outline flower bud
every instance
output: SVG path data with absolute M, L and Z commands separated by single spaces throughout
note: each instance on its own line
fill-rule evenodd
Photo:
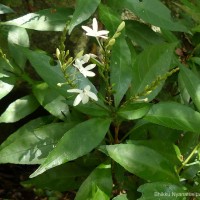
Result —
M 60 56 L 60 51 L 57 47 L 56 49 L 56 56 L 59 60 Z
M 107 46 L 113 46 L 115 43 L 115 39 L 113 38 L 111 39 L 110 39 Z
M 125 25 L 125 22 L 123 20 L 120 25 L 118 27 L 116 32 L 120 32 L 124 29 Z

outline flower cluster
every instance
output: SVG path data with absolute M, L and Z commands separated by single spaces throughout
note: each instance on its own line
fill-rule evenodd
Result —
M 95 69 L 96 64 L 90 64 L 84 67 L 83 65 L 84 65 L 89 62 L 90 58 L 94 58 L 97 56 L 93 54 L 84 54 L 86 55 L 77 58 L 74 63 L 73 66 L 78 69 L 81 74 L 86 78 L 87 77 L 94 77 L 95 75 L 96 74 L 92 71 L 91 71 L 94 67 Z M 92 88 L 88 85 L 83 88 L 85 89 L 71 89 L 67 90 L 67 92 L 72 93 L 78 93 L 73 103 L 73 106 L 77 106 L 81 101 L 84 105 L 85 104 L 89 101 L 90 97 L 93 100 L 98 101 L 98 98 L 96 94 L 90 91 L 91 89 Z M 86 31 L 86 35 L 93 37 L 94 37 L 98 40 L 99 36 L 100 37 L 107 40 L 109 31 L 105 30 L 102 30 L 98 31 L 98 23 L 95 17 L 93 20 L 92 28 L 91 28 L 87 26 L 82 26 L 82 28 Z

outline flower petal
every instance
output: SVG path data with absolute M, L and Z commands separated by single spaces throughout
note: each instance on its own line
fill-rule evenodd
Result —
M 96 101 L 98 101 L 98 98 L 95 93 L 91 92 L 92 91 L 87 91 L 87 93 L 86 94 L 92 99 Z
M 85 92 L 90 91 L 91 87 L 92 86 L 88 85 L 86 87 L 85 85 L 84 91 L 87 91 Z
M 96 18 L 93 18 L 93 22 L 92 27 L 93 27 L 93 31 L 97 32 L 98 30 L 98 23 Z
M 89 28 L 91 27 L 86 26 L 82 26 L 82 30 L 83 29 L 87 32 L 89 33 L 94 31 L 92 30 L 94 29 Z
M 106 35 L 110 32 L 106 30 L 101 30 L 96 33 L 100 36 L 101 35 Z
M 86 70 L 90 70 L 94 68 L 95 68 L 96 64 L 89 64 L 91 65 L 87 65 L 85 68 Z
M 81 93 L 78 95 L 77 96 L 74 101 L 73 106 L 77 106 L 81 101 L 84 95 L 85 94 Z
M 94 72 L 90 71 L 87 71 L 85 70 L 81 72 L 85 77 L 94 77 L 96 74 Z
M 83 91 L 79 89 L 68 89 L 67 92 L 72 93 L 82 93 Z
M 82 101 L 83 104 L 86 104 L 89 100 L 89 98 L 87 94 L 83 94 Z

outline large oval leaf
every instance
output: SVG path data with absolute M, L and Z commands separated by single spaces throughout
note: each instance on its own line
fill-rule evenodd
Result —
M 18 66 L 22 68 L 23 69 L 25 65 L 26 61 L 26 56 L 20 50 L 17 45 L 25 47 L 29 47 L 29 37 L 27 32 L 26 29 L 20 27 L 12 26 L 11 26 L 8 33 L 8 43 L 9 51 L 14 60 Z
M 110 157 L 122 166 L 128 171 L 146 180 L 151 181 L 165 181 L 178 182 L 178 177 L 174 170 L 174 166 L 164 157 L 160 154 L 153 150 L 147 147 L 142 145 L 128 144 L 117 144 L 119 145 L 114 145 L 106 146 L 106 148 Z
M 190 70 L 185 67 L 181 67 L 180 75 L 188 92 L 192 99 L 194 103 L 200 112 L 200 81 L 198 77 Z
M 200 113 L 195 111 L 189 107 L 186 106 L 175 102 L 162 102 L 164 103 L 159 103 L 152 106 L 150 110 L 145 117 L 146 120 L 160 125 L 175 129 L 187 131 L 191 131 L 196 133 L 200 133 Z
M 120 108 L 117 112 L 117 113 L 119 116 L 124 118 L 130 120 L 138 119 L 144 116 L 149 110 L 151 106 L 151 104 L 143 103 L 130 103 Z
M 55 148 L 49 155 L 42 165 L 30 176 L 34 177 L 40 174 L 49 169 L 75 159 L 86 154 L 96 147 L 98 146 L 105 136 L 108 130 L 110 123 L 110 119 L 104 119 L 94 118 L 96 119 L 91 119 L 82 123 L 79 124 L 70 130 L 66 132 Z
M 75 123 L 53 123 L 48 125 L 42 126 L 43 121 L 38 118 L 36 125 L 36 120 L 31 122 L 27 124 L 16 132 L 12 134 L 11 138 L 9 138 L 2 144 L 2 148 L 0 152 L 0 163 L 5 163 L 26 164 L 41 164 L 48 155 L 50 151 L 52 151 L 55 146 L 64 133 L 75 125 Z
M 164 75 L 169 69 L 173 55 L 174 47 L 175 49 L 175 44 L 161 44 L 159 45 L 155 45 L 145 49 L 141 54 L 137 57 L 133 67 L 133 76 L 132 80 L 131 93 L 132 95 L 136 95 L 144 91 L 146 86 L 151 84 L 152 82 L 156 80 L 158 76 Z M 163 82 L 161 84 L 148 95 L 147 96 L 149 101 L 151 101 L 158 93 L 161 90 Z
M 13 88 L 15 83 L 15 80 L 8 78 L 8 79 L 12 81 L 10 82 L 5 82 L 5 80 L 1 80 L 0 78 L 0 99 L 1 99 L 5 96 L 10 93 L 10 90 L 11 92 Z M 4 75 L 0 73 L 0 77 L 1 77 Z
M 0 14 L 2 14 L 13 13 L 14 11 L 9 7 L 2 4 L 0 4 Z
M 15 122 L 25 117 L 35 111 L 39 106 L 38 102 L 36 100 L 33 95 L 27 95 L 29 96 L 25 96 L 19 99 L 18 99 L 9 105 L 8 107 L 0 117 L 0 122 L 11 123 L 11 122 Z
M 89 169 L 75 163 L 71 162 L 64 164 L 51 169 L 42 174 L 41 175 L 23 182 L 21 183 L 24 187 L 28 186 L 30 187 L 31 186 L 35 188 L 46 189 L 44 190 L 48 189 L 61 192 L 68 191 L 77 190 L 80 186 L 82 182 L 83 177 L 87 177 L 90 172 L 90 167 Z
M 8 25 L 11 25 L 18 26 L 23 28 L 32 29 L 40 31 L 62 31 L 66 25 L 66 22 L 70 19 L 73 12 L 73 10 L 69 8 L 59 8 L 55 10 L 51 9 L 47 9 L 39 11 L 35 13 L 30 13 L 19 18 L 8 21 L 2 24 Z
M 95 200 L 110 200 L 110 196 L 112 191 L 112 180 L 111 169 L 111 165 L 102 164 L 95 169 L 92 172 L 88 177 L 83 183 L 79 189 L 75 198 L 75 200 L 84 200 L 88 199 Z
M 121 37 L 117 39 L 116 43 L 112 49 L 111 62 L 111 76 L 110 74 L 111 83 L 113 86 L 113 90 L 115 90 L 114 97 L 115 106 L 117 107 L 122 99 L 127 90 L 130 85 L 132 78 L 131 60 L 131 56 L 129 48 L 124 37 L 122 35 Z
M 56 90 L 55 90 L 51 88 L 45 83 L 40 83 L 42 84 L 38 84 L 33 87 L 33 92 L 37 99 L 40 104 L 48 111 L 53 115 L 57 117 L 62 120 L 66 119 L 65 118 L 69 113 L 69 108 L 68 106 L 65 98 L 57 93 Z
M 137 22 L 139 21 L 130 20 L 126 20 L 126 33 L 129 38 L 133 41 L 137 43 L 139 45 L 144 49 L 149 46 L 151 45 L 160 44 L 158 43 L 163 43 L 164 41 L 159 34 L 155 33 L 149 26 L 143 23 Z
M 184 195 L 188 193 L 187 192 L 183 187 L 179 185 L 175 185 L 171 183 L 163 182 L 156 182 L 152 183 L 147 183 L 143 185 L 141 185 L 138 189 L 138 191 L 142 193 L 142 197 L 137 200 L 174 200 L 174 199 L 178 200 L 182 200 L 184 199 Z
M 172 19 L 170 10 L 160 1 L 158 0 L 150 0 L 152 1 L 144 0 L 140 0 L 142 1 L 136 0 L 124 0 L 124 4 L 126 7 L 127 8 L 132 11 L 139 17 L 145 21 L 156 26 L 169 30 L 173 31 L 177 31 L 186 32 L 188 31 L 186 27 L 182 24 L 180 22 L 176 22 Z M 115 0 L 117 1 L 119 0 Z
M 69 32 L 70 34 L 74 27 L 78 25 L 87 19 L 94 13 L 97 8 L 97 7 L 101 1 L 102 0 L 77 0 L 76 3 L 76 8 L 69 26 Z

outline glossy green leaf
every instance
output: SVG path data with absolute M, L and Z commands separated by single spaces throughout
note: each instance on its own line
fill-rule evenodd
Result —
M 170 10 L 160 1 L 158 0 L 153 0 L 149 1 L 145 0 L 137 1 L 139 0 L 125 0 L 125 3 L 124 3 L 126 7 L 127 8 L 133 12 L 144 21 L 154 25 L 168 30 L 175 31 L 187 32 L 188 31 L 186 27 L 182 24 L 179 22 L 175 22 L 174 19 L 172 19 Z
M 175 200 L 173 199 L 180 200 L 186 200 L 185 194 L 186 196 L 187 192 L 181 185 L 175 185 L 171 183 L 163 182 L 156 182 L 152 183 L 147 183 L 143 185 L 141 185 L 138 189 L 138 191 L 142 193 L 142 197 L 137 200 Z
M 181 67 L 180 74 L 181 77 L 187 90 L 191 97 L 194 103 L 200 112 L 200 79 L 190 70 L 185 67 Z
M 57 92 L 65 97 L 72 97 L 71 93 L 67 93 L 67 89 L 71 89 L 69 85 L 65 84 L 60 87 L 59 88 L 58 83 L 66 83 L 66 80 L 59 64 L 53 66 L 49 63 L 53 60 L 46 54 L 40 52 L 36 52 L 25 49 L 22 49 L 22 50 L 29 60 L 32 65 L 36 71 L 45 82 L 51 87 L 57 91 Z M 75 68 L 71 65 L 69 72 L 69 73 L 73 74 L 74 82 L 75 85 L 76 83 L 77 88 L 83 88 L 87 85 L 90 85 L 91 87 L 92 92 L 97 93 L 96 89 L 92 83 L 80 73 L 77 72 Z M 72 101 L 71 104 L 73 103 Z
M 113 198 L 113 200 L 128 200 L 127 195 L 126 194 L 122 194 L 120 195 L 119 195 Z
M 113 90 L 115 91 L 114 96 L 114 100 L 116 108 L 117 107 L 122 99 L 124 95 L 128 89 L 130 85 L 132 77 L 131 60 L 131 56 L 129 48 L 124 37 L 122 36 L 120 36 L 116 41 L 112 49 L 111 62 L 111 76 L 110 74 L 111 83 L 113 86 Z
M 30 186 L 42 189 L 47 189 L 57 191 L 69 191 L 74 190 L 79 188 L 83 180 L 82 179 L 90 173 L 89 169 L 82 167 L 75 163 L 67 163 L 62 165 L 51 169 L 40 175 L 27 181 L 22 182 L 22 184 L 25 188 L 27 186 L 31 187 Z
M 36 30 L 41 31 L 62 31 L 66 25 L 66 23 L 69 19 L 70 20 L 73 10 L 69 8 L 59 8 L 54 11 L 53 9 L 47 9 L 39 11 L 35 13 L 30 13 L 19 18 L 8 21 L 2 24 L 8 25 L 12 25 L 17 26 L 24 28 Z
M 104 116 L 108 117 L 109 116 L 110 110 L 106 107 L 104 106 L 106 105 L 99 104 L 99 101 L 97 105 L 96 101 L 95 103 L 93 102 L 89 102 L 86 104 L 78 104 L 80 105 L 76 106 L 76 110 L 77 110 L 83 113 L 91 116 L 100 117 Z
M 69 27 L 69 34 L 74 28 L 74 27 L 78 25 L 89 18 L 94 13 L 101 1 L 101 0 L 84 0 L 77 0 L 76 3 L 75 11 L 71 20 Z
M 39 105 L 35 98 L 31 95 L 27 95 L 11 103 L 8 107 L 0 117 L 0 122 L 2 122 L 9 123 L 18 121 L 23 118 L 35 111 L 39 106 Z
M 151 106 L 151 104 L 143 103 L 130 103 L 120 108 L 117 112 L 119 116 L 124 118 L 130 120 L 138 119 L 144 116 L 149 110 Z
M 149 26 L 143 23 L 141 23 L 137 21 L 130 20 L 126 20 L 126 33 L 129 38 L 133 41 L 137 43 L 139 45 L 144 49 L 149 46 L 152 45 L 157 44 L 165 42 L 164 41 L 159 34 L 154 32 Z
M 0 14 L 2 14 L 13 13 L 14 11 L 9 7 L 2 4 L 0 4 Z
M 0 149 L 4 148 L 9 145 L 13 143 L 13 142 L 17 140 L 17 139 L 20 135 L 23 136 L 25 134 L 29 134 L 29 132 L 34 132 L 34 129 L 40 128 L 39 127 L 52 122 L 52 117 L 46 116 L 45 117 L 41 117 L 30 121 L 21 127 L 15 132 L 8 137 L 0 146 Z
M 150 110 L 145 117 L 145 120 L 164 126 L 175 129 L 179 130 L 190 131 L 197 133 L 199 133 L 200 127 L 199 120 L 200 122 L 200 113 L 195 111 L 189 107 L 186 106 L 175 102 L 164 102 L 153 105 Z
M 103 24 L 105 25 L 107 31 L 108 29 L 109 31 L 110 36 L 111 36 L 116 32 L 117 28 L 121 22 L 122 21 L 121 18 L 120 14 L 116 13 L 112 8 L 107 6 L 103 4 L 100 4 L 98 8 L 99 14 L 99 16 Z
M 108 130 L 110 124 L 110 120 L 108 119 L 93 118 L 93 119 L 88 120 L 77 125 L 73 128 L 65 133 L 65 134 L 59 142 L 53 151 L 49 154 L 47 158 L 44 162 L 30 177 L 34 177 L 44 172 L 49 169 L 75 159 L 84 155 L 88 153 L 100 144 Z
M 68 106 L 65 98 L 57 93 L 56 90 L 55 90 L 51 88 L 45 83 L 40 83 L 42 84 L 35 85 L 33 89 L 33 92 L 36 97 L 38 101 L 48 112 L 62 120 L 66 119 L 65 118 L 69 113 L 69 108 Z
M 75 200 L 84 200 L 88 199 L 95 200 L 110 200 L 110 196 L 112 191 L 112 180 L 111 169 L 111 165 L 102 164 L 95 169 L 92 172 L 88 177 L 83 183 L 79 189 L 76 195 Z
M 12 84 L 10 83 L 5 82 L 5 81 L 0 79 L 0 99 L 1 99 L 11 92 L 14 86 L 14 82 L 15 84 L 14 80 Z M 0 77 L 4 75 L 0 73 Z
M 37 119 L 38 125 L 36 124 L 36 120 L 29 123 L 14 133 L 13 132 L 12 136 L 5 141 L 5 145 L 3 142 L 0 154 L 0 163 L 4 163 L 27 164 L 41 164 L 48 155 L 50 151 L 52 151 L 55 146 L 59 140 L 64 134 L 64 133 L 75 125 L 74 123 L 54 123 L 47 125 L 42 126 L 43 122 L 41 119 Z
M 16 64 L 22 68 L 24 68 L 26 61 L 26 56 L 20 50 L 17 45 L 25 47 L 29 47 L 29 37 L 27 32 L 26 29 L 20 27 L 12 26 L 11 26 L 8 33 L 8 45 L 10 54 L 16 63 Z
M 174 170 L 174 166 L 164 157 L 160 154 L 154 150 L 148 147 L 142 145 L 128 144 L 119 144 L 117 145 L 112 145 L 106 146 L 108 153 L 111 158 L 122 166 L 128 171 L 148 181 L 163 181 L 178 182 L 178 177 Z
M 171 162 L 171 164 L 175 166 L 175 165 L 178 166 L 181 164 L 180 159 L 180 151 L 177 146 L 175 146 L 172 142 L 164 140 L 158 139 L 152 139 L 148 140 L 128 140 L 127 143 L 129 144 L 142 145 L 151 149 L 152 149 L 160 154 L 169 161 Z
M 173 52 L 175 47 L 175 44 L 161 44 L 159 45 L 155 45 L 145 49 L 136 59 L 136 60 L 133 66 L 132 85 L 130 89 L 131 89 L 131 95 L 136 95 L 144 91 L 146 86 L 151 84 L 154 81 L 160 76 L 164 75 L 169 70 L 171 62 L 173 56 Z M 163 82 L 161 82 L 150 94 L 146 96 L 150 102 L 155 96 L 156 96 L 161 89 L 163 84 Z

